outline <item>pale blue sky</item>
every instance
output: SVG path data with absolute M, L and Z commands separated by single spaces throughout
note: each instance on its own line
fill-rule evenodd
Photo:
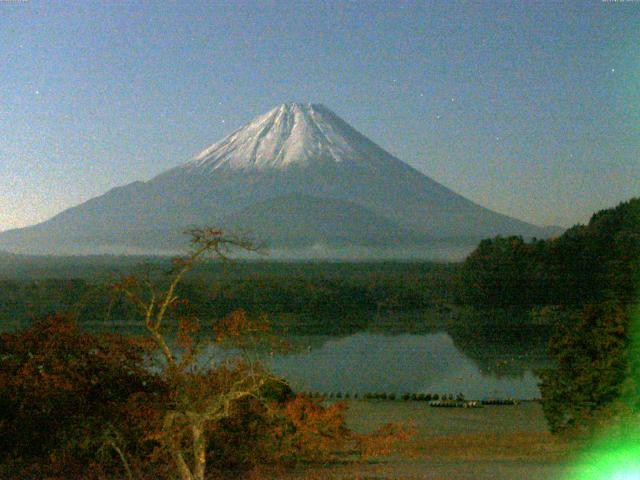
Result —
M 286 101 L 323 103 L 387 150 L 443 184 L 485 206 L 534 223 L 567 225 L 586 221 L 591 212 L 640 194 L 640 2 L 571 1 L 515 2 L 189 2 L 66 2 L 0 1 L 0 230 L 36 223 L 118 185 L 149 178 L 188 159 L 192 155 L 268 109 Z

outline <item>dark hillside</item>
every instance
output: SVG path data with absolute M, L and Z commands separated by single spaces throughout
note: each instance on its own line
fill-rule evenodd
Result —
M 640 270 L 640 198 L 634 198 L 615 207 L 594 213 L 588 224 L 574 226 L 556 239 L 525 241 L 520 237 L 497 237 L 483 241 L 465 261 L 461 272 L 459 298 L 461 302 L 483 307 L 526 306 L 549 304 L 558 305 L 578 305 L 588 302 L 601 301 L 612 296 L 625 304 L 633 301 Z

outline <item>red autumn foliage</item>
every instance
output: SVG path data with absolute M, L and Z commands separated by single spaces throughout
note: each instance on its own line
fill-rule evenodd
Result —
M 54 475 L 58 472 L 78 472 L 101 463 L 106 470 L 117 471 L 121 468 L 114 456 L 100 460 L 97 453 L 104 446 L 102 439 L 109 428 L 119 427 L 124 440 L 140 435 L 134 428 L 129 428 L 127 404 L 133 395 L 154 396 L 164 389 L 159 379 L 145 368 L 145 360 L 148 349 L 147 342 L 136 338 L 113 335 L 96 336 L 80 331 L 72 320 L 59 316 L 53 316 L 36 323 L 30 328 L 15 334 L 5 333 L 0 335 L 0 462 L 18 469 L 38 465 L 42 474 Z
M 89 479 L 138 478 L 202 480 L 211 476 L 206 471 L 247 472 L 264 465 L 280 466 L 302 461 L 329 461 L 341 455 L 388 453 L 395 441 L 403 438 L 404 432 L 392 427 L 371 436 L 355 435 L 346 428 L 343 403 L 325 406 L 321 402 L 294 396 L 286 383 L 270 374 L 246 353 L 269 337 L 269 325 L 264 317 L 252 318 L 239 309 L 215 325 L 215 341 L 239 347 L 246 355 L 233 362 L 202 367 L 198 363 L 198 346 L 195 340 L 201 326 L 196 317 L 188 314 L 188 303 L 176 296 L 176 288 L 198 257 L 209 252 L 224 260 L 231 247 L 254 250 L 249 240 L 223 237 L 218 229 L 193 230 L 192 234 L 193 254 L 174 263 L 175 270 L 168 288 L 162 292 L 149 280 L 126 275 L 114 288 L 138 309 L 148 334 L 144 339 L 114 335 L 95 335 L 80 331 L 72 320 L 59 316 L 49 317 L 21 332 L 0 334 L 0 478 L 84 478 Z M 177 352 L 165 324 L 177 321 Z M 159 369 L 150 369 L 149 360 L 160 356 L 165 364 Z
M 245 377 L 248 366 L 240 362 L 208 370 L 184 374 L 173 386 L 147 368 L 146 360 L 151 350 L 147 340 L 116 335 L 93 335 L 79 330 L 74 321 L 55 315 L 21 332 L 0 335 L 0 478 L 125 478 L 127 468 L 134 478 L 174 478 L 175 466 L 164 441 L 167 435 L 188 447 L 187 424 L 177 421 L 169 431 L 162 428 L 167 409 L 203 409 L 211 397 L 229 392 L 231 385 Z M 368 436 L 355 434 L 345 427 L 345 404 L 323 405 L 321 401 L 294 396 L 285 383 L 275 379 L 264 385 L 256 397 L 246 396 L 230 403 L 228 415 L 206 423 L 207 461 L 211 471 L 227 475 L 267 468 L 280 468 L 298 462 L 327 462 L 346 455 L 377 455 L 388 453 L 402 435 L 394 428 Z M 240 314 L 228 321 L 231 327 L 249 321 Z

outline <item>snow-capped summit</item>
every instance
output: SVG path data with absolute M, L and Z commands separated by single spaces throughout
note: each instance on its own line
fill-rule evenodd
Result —
M 389 156 L 386 152 L 351 127 L 330 110 L 321 104 L 285 103 L 256 118 L 220 141 L 207 148 L 197 155 L 184 167 L 191 168 L 213 170 L 221 169 L 246 170 L 284 169 L 293 165 L 300 166 L 311 164 L 342 162 L 354 162 L 359 163 L 374 162 L 382 157 Z
M 311 248 L 311 257 L 318 254 L 317 246 L 322 244 L 325 256 L 339 255 L 337 249 L 372 248 L 374 252 L 394 250 L 399 255 L 429 257 L 434 240 L 451 246 L 463 243 L 469 251 L 482 237 L 516 234 L 541 238 L 552 232 L 481 207 L 447 188 L 398 159 L 358 132 L 326 107 L 316 104 L 286 103 L 255 119 L 188 161 L 145 182 L 135 182 L 109 191 L 35 226 L 0 233 L 0 250 L 30 253 L 88 253 L 122 251 L 155 252 L 185 246 L 184 230 L 194 226 L 216 226 L 228 230 L 251 231 L 257 238 L 285 251 Z

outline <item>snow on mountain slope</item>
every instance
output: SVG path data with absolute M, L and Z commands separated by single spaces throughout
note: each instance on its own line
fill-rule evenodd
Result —
M 549 231 L 482 207 L 447 188 L 388 153 L 321 104 L 284 104 L 257 118 L 189 160 L 145 182 L 135 182 L 109 191 L 35 226 L 0 233 L 0 248 L 8 251 L 49 253 L 117 249 L 132 247 L 139 249 L 170 249 L 181 244 L 181 232 L 193 225 L 216 225 L 226 229 L 238 226 L 261 233 L 283 243 L 313 244 L 315 240 L 357 245 L 377 243 L 414 246 L 437 240 L 466 240 L 470 246 L 481 238 L 498 235 L 548 236 Z
M 207 148 L 197 155 L 184 168 L 199 171 L 206 170 L 213 171 L 219 169 L 246 170 L 253 169 L 262 170 L 271 168 L 282 169 L 292 166 L 301 166 L 349 162 L 372 167 L 384 160 L 393 162 L 397 160 L 351 127 L 323 105 L 313 104 L 287 103 L 275 108 L 242 127 L 221 141 Z

